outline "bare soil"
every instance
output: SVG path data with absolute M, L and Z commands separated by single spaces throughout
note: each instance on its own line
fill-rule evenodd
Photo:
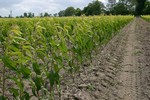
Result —
M 79 74 L 75 74 L 75 78 L 73 81 L 72 77 L 68 74 L 63 75 L 63 79 L 64 78 L 61 82 L 61 100 L 150 100 L 150 23 L 147 22 L 140 18 L 135 18 L 134 20 L 127 25 L 113 38 L 104 46 L 93 53 L 93 56 L 91 62 L 87 62 L 82 66 L 84 67 L 80 70 Z M 7 86 L 12 84 L 11 83 L 13 82 L 7 82 Z M 2 71 L 0 70 L 1 79 L 0 80 L 2 79 Z M 3 86 L 0 86 L 0 94 L 1 92 L 1 87 Z M 36 97 L 31 99 L 36 100 Z M 56 99 L 54 100 L 58 100 L 57 96 Z M 0 64 L 1 67 L 3 65 L 1 64 Z

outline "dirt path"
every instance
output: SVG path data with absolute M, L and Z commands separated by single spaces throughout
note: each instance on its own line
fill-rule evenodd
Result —
M 125 52 L 126 51 L 124 55 L 124 59 L 122 65 L 123 68 L 122 69 L 119 76 L 119 79 L 122 84 L 122 86 L 119 90 L 119 92 L 118 92 L 120 97 L 122 98 L 120 99 L 127 100 L 137 100 L 137 90 L 136 86 L 137 88 L 136 80 L 137 72 L 137 68 L 135 59 L 135 55 L 133 54 L 134 52 L 134 48 L 136 44 L 135 35 L 135 30 L 137 19 L 135 19 L 132 23 L 128 30 L 126 32 L 128 35 L 127 44 L 125 48 Z
M 117 94 L 120 98 L 122 100 L 150 100 L 150 24 L 147 22 L 139 18 L 136 18 L 128 28 L 125 33 L 128 34 L 127 43 L 125 47 L 125 51 L 122 64 L 121 63 L 122 68 L 118 75 L 119 78 L 118 78 L 121 83 L 121 85 L 118 89 L 118 94 Z
M 136 50 L 135 54 L 137 69 L 138 70 L 137 73 L 138 73 L 137 80 L 138 85 L 140 92 L 138 95 L 139 100 L 150 100 L 150 23 L 147 22 L 142 20 L 143 19 L 139 19 L 137 22 L 136 31 L 135 33 L 136 37 L 136 41 L 137 45 L 135 47 L 135 52 Z
M 124 100 L 149 100 L 150 98 L 150 24 L 147 22 L 139 18 L 136 18 L 133 22 L 131 26 L 128 31 L 125 32 L 128 34 L 127 44 L 125 48 L 125 50 L 124 59 L 122 64 L 122 68 L 119 75 L 119 80 L 121 81 L 122 85 L 119 89 L 118 91 L 118 95 Z

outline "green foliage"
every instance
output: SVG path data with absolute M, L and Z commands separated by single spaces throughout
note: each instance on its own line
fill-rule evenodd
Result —
M 44 14 L 44 17 L 48 17 L 49 15 L 46 11 Z
M 37 18 L 33 19 L 1 19 L 0 24 L 3 28 L 0 28 L 1 39 L 0 41 L 1 45 L 0 48 L 4 51 L 1 56 L 1 60 L 4 65 L 3 68 L 3 75 L 5 75 L 6 67 L 8 71 L 13 72 L 13 75 L 6 75 L 0 83 L 2 83 L 4 88 L 3 89 L 4 94 L 0 94 L 0 98 L 4 98 L 6 91 L 9 91 L 14 99 L 28 100 L 32 97 L 39 99 L 54 99 L 56 95 L 54 91 L 57 91 L 60 97 L 61 90 L 60 86 L 61 80 L 66 80 L 62 78 L 61 70 L 67 74 L 71 74 L 73 76 L 78 73 L 82 67 L 83 63 L 91 59 L 92 57 L 92 52 L 98 47 L 102 45 L 107 43 L 115 34 L 122 27 L 132 20 L 134 16 L 95 16 L 93 17 L 85 17 L 53 18 L 45 18 L 41 19 Z M 4 84 L 6 79 L 14 82 L 14 87 L 5 88 Z M 29 90 L 25 89 L 30 86 Z
M 148 2 L 145 2 L 145 8 L 143 10 L 143 14 L 146 15 L 150 15 L 150 1 L 146 1 Z
M 66 10 L 64 11 L 64 15 L 67 16 L 74 16 L 75 15 L 75 11 L 74 7 L 70 7 L 66 8 Z
M 83 11 L 79 8 L 77 8 L 75 12 L 75 16 L 81 16 L 82 12 Z
M 0 100 L 6 100 L 6 97 L 0 95 Z
M 65 16 L 65 12 L 66 11 L 62 10 L 60 11 L 59 11 L 58 15 L 60 16 L 58 17 L 62 17 Z
M 137 4 L 136 5 L 135 14 L 136 16 L 140 16 L 141 15 L 144 8 L 144 7 L 146 0 L 136 0 Z
M 124 4 L 125 3 L 117 3 L 114 7 L 112 11 L 112 14 L 117 15 L 121 14 L 119 15 L 125 15 L 129 14 L 129 12 Z
M 12 61 L 9 57 L 4 55 L 4 57 L 2 57 L 2 60 L 5 66 L 9 68 L 11 70 L 16 71 L 17 70 L 15 64 L 16 63 Z
M 88 16 L 91 15 L 98 15 L 102 14 L 104 10 L 104 6 L 103 3 L 97 0 L 95 2 L 94 0 L 91 4 L 90 2 L 87 7 L 84 7 L 83 12 L 84 14 Z
M 133 16 L 134 13 L 136 1 L 134 0 L 120 0 L 117 2 L 114 0 L 115 1 L 111 2 L 107 5 L 108 7 L 108 12 L 106 13 L 110 14 L 108 13 L 115 15 L 125 15 L 132 14 Z
M 150 21 L 150 16 L 149 15 L 145 15 L 141 17 L 143 18 L 143 19 L 147 21 Z

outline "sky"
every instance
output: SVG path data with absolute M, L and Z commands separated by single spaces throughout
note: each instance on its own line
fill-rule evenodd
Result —
M 0 0 L 0 16 L 7 16 L 9 15 L 11 10 L 12 10 L 12 13 L 13 17 L 23 15 L 24 12 L 31 12 L 35 14 L 35 15 L 39 15 L 42 12 L 47 12 L 51 14 L 57 13 L 61 10 L 63 10 L 70 6 L 72 6 L 76 8 L 80 8 L 83 9 L 83 7 L 87 6 L 89 3 L 93 1 L 94 0 Z M 98 0 L 106 4 L 107 0 Z

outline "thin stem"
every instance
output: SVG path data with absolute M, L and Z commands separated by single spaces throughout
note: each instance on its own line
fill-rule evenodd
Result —
M 3 86 L 2 91 L 2 95 L 5 96 L 5 65 L 3 68 Z
M 19 96 L 20 100 L 21 100 L 23 92 L 23 91 L 20 87 L 19 94 L 20 92 L 20 98 Z M 19 77 L 19 81 L 22 82 L 23 81 L 20 74 L 17 76 Z

